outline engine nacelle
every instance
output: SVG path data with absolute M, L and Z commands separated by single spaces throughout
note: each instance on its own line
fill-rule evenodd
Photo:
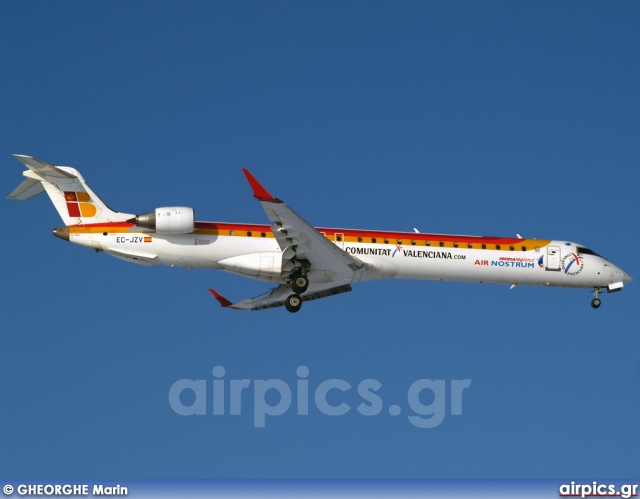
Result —
M 137 226 L 153 230 L 159 234 L 186 234 L 195 231 L 195 217 L 193 208 L 185 207 L 163 207 L 157 208 L 154 211 L 139 215 L 127 221 L 137 224 Z
M 281 274 L 282 256 L 282 252 L 278 251 L 274 252 L 266 251 L 268 252 L 258 252 L 236 256 L 218 261 L 218 264 L 228 271 L 266 281 L 278 281 Z

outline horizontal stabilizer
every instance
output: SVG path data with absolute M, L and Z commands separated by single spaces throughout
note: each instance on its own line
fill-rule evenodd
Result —
M 14 157 L 27 167 L 22 173 L 25 178 L 9 195 L 8 199 L 19 200 L 27 200 L 43 192 L 47 193 L 61 218 L 66 226 L 81 224 L 119 222 L 128 220 L 135 215 L 115 212 L 108 207 L 86 183 L 79 171 L 74 168 L 65 166 L 55 166 L 33 157 L 25 155 L 13 154 Z
M 21 184 L 8 195 L 8 199 L 21 200 L 26 200 L 31 198 L 45 191 L 44 187 L 41 181 L 29 178 L 25 178 Z
M 13 156 L 24 164 L 29 169 L 38 174 L 46 177 L 69 178 L 77 178 L 73 174 L 56 167 L 36 158 L 30 156 L 14 154 Z

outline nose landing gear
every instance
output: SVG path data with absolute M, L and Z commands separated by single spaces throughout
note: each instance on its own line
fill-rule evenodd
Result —
M 600 288 L 596 287 L 593 292 L 594 293 L 594 297 L 591 302 L 591 306 L 595 309 L 599 308 L 601 304 L 601 300 L 599 299 L 599 295 L 602 291 Z

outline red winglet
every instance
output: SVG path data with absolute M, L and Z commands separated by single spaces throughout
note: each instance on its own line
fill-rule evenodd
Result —
M 248 170 L 243 168 L 242 170 L 246 177 L 252 189 L 253 189 L 254 197 L 261 201 L 272 202 L 281 202 L 273 197 L 255 178 Z
M 233 304 L 232 303 L 214 290 L 213 289 L 209 289 L 209 290 L 212 294 L 218 301 L 221 305 L 223 307 L 229 307 Z

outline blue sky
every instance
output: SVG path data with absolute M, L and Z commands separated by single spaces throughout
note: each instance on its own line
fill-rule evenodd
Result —
M 54 164 L 75 166 L 110 207 L 139 214 L 164 205 L 193 205 L 200 220 L 262 223 L 266 218 L 239 169 L 245 167 L 309 221 L 319 226 L 513 236 L 566 239 L 588 245 L 638 278 L 638 172 L 640 124 L 638 3 L 566 2 L 351 2 L 4 2 L 0 7 L 0 130 L 5 194 L 20 182 L 22 167 L 10 154 L 29 154 Z M 640 367 L 636 282 L 617 295 L 603 295 L 603 306 L 595 312 L 585 291 L 412 281 L 358 284 L 350 294 L 306 304 L 295 316 L 280 309 L 248 314 L 221 309 L 206 290 L 212 286 L 234 300 L 260 294 L 268 285 L 216 271 L 138 267 L 53 238 L 50 231 L 61 223 L 47 197 L 23 202 L 3 201 L 2 332 L 0 336 L 0 475 L 15 478 L 530 478 L 638 476 Z M 168 404 L 169 387 L 179 379 L 205 379 L 210 392 L 213 366 L 225 366 L 225 379 L 280 379 L 295 388 L 298 366 L 307 366 L 312 389 L 326 379 L 343 379 L 354 387 L 363 379 L 378 379 L 385 409 L 377 416 L 358 415 L 355 389 L 331 399 L 354 407 L 346 416 L 326 416 L 312 406 L 308 416 L 296 416 L 294 408 L 254 429 L 251 399 L 240 416 L 178 416 Z M 448 413 L 437 428 L 419 430 L 408 421 L 407 389 L 415 380 L 471 379 L 460 417 Z M 400 417 L 388 414 L 391 403 L 402 407 Z

